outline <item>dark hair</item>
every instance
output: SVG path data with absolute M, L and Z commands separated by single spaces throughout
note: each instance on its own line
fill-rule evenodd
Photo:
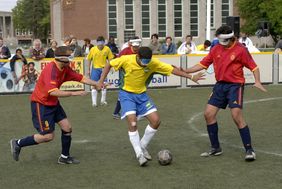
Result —
M 232 28 L 231 27 L 227 25 L 224 25 L 220 27 L 216 30 L 216 34 L 215 35 L 217 36 L 221 34 L 228 34 L 232 33 Z
M 209 46 L 207 47 L 211 46 L 211 42 L 209 40 L 205 40 L 204 43 L 204 45 Z
M 151 35 L 151 39 L 153 39 L 154 36 L 157 40 L 159 38 L 157 33 Z
M 69 54 L 70 51 L 71 53 L 71 49 L 67 46 L 58 46 L 60 47 L 56 48 L 55 53 L 54 51 L 55 56 L 68 56 Z
M 105 41 L 104 37 L 102 36 L 98 36 L 96 40 L 97 41 Z
M 35 66 L 35 63 L 34 62 L 30 62 L 29 61 L 28 66 L 32 65 Z
M 22 51 L 23 50 L 19 48 L 17 49 L 16 49 L 15 53 L 16 51 L 16 53 L 20 51 L 21 53 Z
M 191 35 L 187 35 L 186 38 L 191 37 L 189 38 L 193 39 L 193 36 Z
M 169 39 L 172 41 L 172 38 L 169 36 L 168 35 L 165 39 L 165 42 L 168 38 Z
M 0 40 L 4 40 L 3 39 L 0 35 Z
M 138 51 L 139 58 L 142 59 L 151 59 L 152 57 L 152 50 L 148 47 L 140 47 Z

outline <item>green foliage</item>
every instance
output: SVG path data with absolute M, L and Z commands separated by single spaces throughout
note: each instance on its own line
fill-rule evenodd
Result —
M 242 31 L 249 33 L 254 34 L 257 29 L 259 20 L 260 21 L 269 21 L 271 24 L 271 28 L 270 33 L 275 41 L 277 41 L 278 37 L 282 34 L 282 11 L 281 13 L 282 7 L 281 0 L 238 0 L 237 5 L 239 9 L 240 16 L 244 19 L 244 22 L 242 27 Z
M 27 30 L 33 32 L 34 38 L 46 39 L 48 38 L 48 34 L 50 30 L 50 9 L 49 0 L 18 0 L 17 3 L 16 7 L 12 10 L 13 17 L 13 21 L 16 29 L 23 30 Z

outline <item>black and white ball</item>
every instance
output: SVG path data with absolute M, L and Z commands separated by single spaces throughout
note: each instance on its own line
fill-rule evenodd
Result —
M 159 161 L 160 165 L 169 165 L 171 163 L 173 158 L 172 155 L 170 151 L 166 149 L 159 151 L 157 155 L 158 163 Z

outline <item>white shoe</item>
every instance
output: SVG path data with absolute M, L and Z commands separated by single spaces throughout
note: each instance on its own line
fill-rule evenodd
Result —
M 141 166 L 145 166 L 148 161 L 144 156 L 144 154 L 140 154 L 137 158 L 139 162 L 140 167 Z
M 147 149 L 145 148 L 141 148 L 144 156 L 146 159 L 150 161 L 151 159 L 152 161 L 152 158 Z
M 105 101 L 103 101 L 99 104 L 102 106 L 107 106 L 108 103 Z
M 97 104 L 92 104 L 92 107 L 97 107 Z

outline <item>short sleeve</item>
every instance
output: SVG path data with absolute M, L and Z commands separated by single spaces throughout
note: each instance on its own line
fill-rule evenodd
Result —
M 110 61 L 110 65 L 114 68 L 115 71 L 119 70 L 122 66 L 124 61 L 124 57 L 119 57 L 121 58 L 117 58 Z
M 83 80 L 83 75 L 76 72 L 69 67 L 68 67 L 66 71 L 66 76 L 64 80 L 65 81 L 74 81 L 81 82 L 82 78 Z
M 256 64 L 248 50 L 245 47 L 242 51 L 240 58 L 241 56 L 241 60 L 242 64 L 250 70 L 253 71 L 257 68 L 257 64 Z
M 161 61 L 157 59 L 153 59 L 153 64 L 156 65 L 155 68 L 154 72 L 165 75 L 171 75 L 171 74 L 173 70 L 174 69 L 172 65 L 162 62 Z
M 199 65 L 200 65 L 206 69 L 213 63 L 213 55 L 212 51 L 210 51 L 207 56 L 206 56 L 200 61 Z

